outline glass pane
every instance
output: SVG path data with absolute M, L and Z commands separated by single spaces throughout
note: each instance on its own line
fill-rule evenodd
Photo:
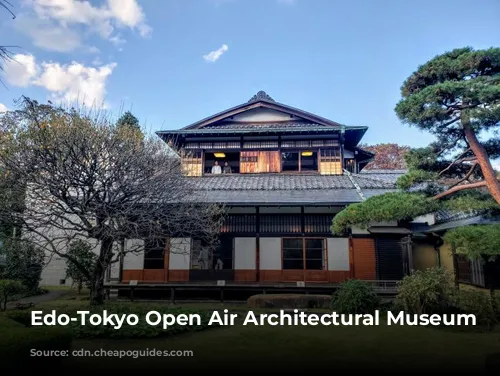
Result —
M 147 259 L 149 258 L 154 259 L 159 259 L 164 257 L 165 241 L 166 240 L 156 239 L 150 239 L 145 241 L 145 253 L 144 258 Z
M 285 171 L 298 171 L 299 169 L 299 153 L 297 152 L 286 152 L 282 153 L 282 170 Z
M 323 250 L 321 249 L 306 249 L 306 259 L 320 259 L 320 261 L 323 257 Z
M 303 242 L 302 239 L 298 238 L 285 238 L 287 239 L 283 239 L 283 248 L 289 248 L 298 249 L 302 250 L 303 246 Z
M 317 152 L 309 152 L 303 151 L 305 152 L 301 152 L 301 171 L 317 171 L 318 169 L 318 159 Z
M 303 257 L 303 252 L 302 248 L 300 249 L 293 249 L 283 248 L 283 258 L 286 259 L 291 259 L 295 258 L 296 259 L 302 259 Z
M 305 242 L 305 246 L 306 250 L 315 248 L 316 249 L 322 249 L 324 248 L 323 243 L 324 245 L 324 239 L 306 239 Z
M 283 262 L 283 269 L 303 269 L 304 264 L 302 259 L 284 259 Z
M 162 259 L 145 259 L 144 262 L 144 269 L 163 269 L 164 267 L 164 260 Z
M 307 260 L 306 261 L 306 269 L 311 270 L 322 270 L 323 268 L 323 261 L 321 260 L 313 260 L 309 259 Z
M 306 269 L 320 270 L 323 269 L 324 253 L 324 239 L 306 239 L 305 244 Z

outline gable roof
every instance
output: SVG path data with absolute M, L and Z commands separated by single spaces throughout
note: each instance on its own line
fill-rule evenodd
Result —
M 187 137 L 225 136 L 238 134 L 243 136 L 258 135 L 301 134 L 343 132 L 345 145 L 349 147 L 354 147 L 359 143 L 368 129 L 368 126 L 348 126 L 305 111 L 276 101 L 263 91 L 259 91 L 246 102 L 217 113 L 177 130 L 169 130 L 157 131 L 156 134 L 165 141 L 172 140 L 179 142 Z M 259 108 L 283 113 L 293 117 L 282 121 L 250 121 L 243 123 L 233 121 L 226 123 L 230 118 Z
M 180 129 L 185 130 L 198 129 L 203 128 L 215 122 L 241 113 L 256 108 L 266 108 L 287 113 L 304 119 L 314 124 L 330 126 L 333 126 L 339 129 L 345 126 L 339 123 L 297 108 L 277 102 L 264 91 L 260 91 L 246 102 L 220 112 L 200 120 Z

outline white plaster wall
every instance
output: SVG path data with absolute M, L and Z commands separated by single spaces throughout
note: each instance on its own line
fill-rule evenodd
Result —
M 351 151 L 346 149 L 345 148 L 343 152 L 344 154 L 344 158 L 354 158 L 354 153 Z
M 328 260 L 328 270 L 339 271 L 350 271 L 349 254 L 349 245 L 348 238 L 327 238 Z
M 260 270 L 281 270 L 282 266 L 281 259 L 281 238 L 260 238 L 259 259 L 260 257 Z
M 255 108 L 257 109 L 252 109 L 244 112 L 240 114 L 236 115 L 231 119 L 227 119 L 226 122 L 230 122 L 231 120 L 236 121 L 256 121 L 260 122 L 265 121 L 274 121 L 293 120 L 297 120 L 297 117 L 291 118 L 289 114 L 266 108 Z
M 123 266 L 123 270 L 132 270 L 143 269 L 144 263 L 144 240 L 140 239 L 127 239 L 125 243 L 125 251 L 127 252 L 124 257 Z
M 190 238 L 170 238 L 169 259 L 169 270 L 190 270 L 191 239 Z
M 235 256 L 234 265 L 234 269 L 239 270 L 252 270 L 256 269 L 256 238 L 234 238 L 234 258 Z
M 56 255 L 52 255 L 42 270 L 41 277 L 40 286 L 54 286 L 61 285 L 60 281 L 65 279 L 65 283 L 62 285 L 66 285 L 70 286 L 72 282 L 71 278 L 66 279 L 66 260 Z
M 352 227 L 351 230 L 352 234 L 357 234 L 355 235 L 364 234 L 370 234 L 370 233 L 367 229 L 359 227 Z
M 429 226 L 430 225 L 434 225 L 435 223 L 435 215 L 433 214 L 428 214 L 426 215 L 420 216 L 415 218 L 412 222 L 419 223 L 423 223 L 427 222 Z

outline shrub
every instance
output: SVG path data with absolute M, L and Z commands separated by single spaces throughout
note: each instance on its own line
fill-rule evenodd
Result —
M 0 280 L 0 311 L 4 311 L 6 308 L 7 302 L 17 296 L 22 294 L 25 290 L 25 286 L 21 282 L 13 280 L 9 280 Z
M 92 273 L 95 267 L 97 256 L 92 250 L 91 244 L 81 239 L 77 239 L 70 244 L 68 254 L 71 258 L 66 259 L 66 264 L 67 268 L 66 273 L 66 278 L 70 278 L 77 284 L 78 294 L 80 294 L 83 287 L 90 288 L 90 281 L 88 276 L 92 275 Z M 73 259 L 77 261 L 78 265 L 73 262 Z
M 0 352 L 2 359 L 1 365 L 3 370 L 28 370 L 34 367 L 47 366 L 52 368 L 62 361 L 64 357 L 56 356 L 31 356 L 31 350 L 43 351 L 58 350 L 69 351 L 71 343 L 71 335 L 69 331 L 63 328 L 57 327 L 40 327 L 28 328 L 14 321 L 4 317 L 0 317 L 0 331 L 2 334 L 0 337 Z
M 6 279 L 17 280 L 23 283 L 26 288 L 26 293 L 31 294 L 35 294 L 38 288 L 42 273 L 44 255 L 43 251 L 29 244 L 10 240 L 5 244 L 6 258 L 6 263 L 4 273 Z
M 417 271 L 410 275 L 405 276 L 402 280 L 398 282 L 398 294 L 395 300 L 395 308 L 403 310 L 407 313 L 420 314 L 426 313 L 430 314 L 432 313 L 441 314 L 447 312 L 454 307 L 455 297 L 455 287 L 451 273 L 446 269 L 439 267 L 435 267 L 422 271 Z
M 270 308 L 293 309 L 318 308 L 328 308 L 331 300 L 330 296 L 326 295 L 287 294 L 259 294 L 250 297 L 247 301 L 248 307 L 255 308 Z
M 337 291 L 333 295 L 331 302 L 331 306 L 339 313 L 352 314 L 358 313 L 360 314 L 373 313 L 380 305 L 380 299 L 371 284 L 360 280 L 352 279 L 341 283 Z
M 89 312 L 87 316 L 87 325 L 81 325 L 80 319 L 74 322 L 70 322 L 67 327 L 71 332 L 74 338 L 143 338 L 175 335 L 181 333 L 199 331 L 209 328 L 208 324 L 211 314 L 209 311 L 180 308 L 174 308 L 159 304 L 110 303 L 103 306 L 85 308 L 84 310 Z M 165 331 L 161 324 L 157 326 L 152 326 L 146 322 L 146 314 L 150 311 L 157 311 L 161 314 L 169 314 L 176 315 L 183 314 L 187 315 L 192 314 L 199 314 L 201 319 L 200 325 L 180 325 L 176 323 L 169 326 Z M 120 316 L 123 314 L 136 314 L 139 319 L 138 323 L 134 326 L 128 325 L 125 321 L 119 330 L 115 329 L 110 325 L 101 325 L 95 326 L 88 323 L 88 317 L 93 314 L 99 314 L 102 318 L 104 309 L 108 315 L 116 313 Z M 11 319 L 28 326 L 31 326 L 31 310 L 26 310 L 22 311 L 10 311 L 6 312 L 6 316 Z M 75 312 L 83 309 L 69 306 L 66 307 L 62 306 L 56 310 L 58 314 L 67 314 L 71 317 L 81 318 Z M 216 327 L 213 323 L 210 327 Z
M 494 325 L 496 321 L 493 298 L 489 294 L 488 292 L 473 290 L 475 289 L 465 289 L 458 292 L 456 304 L 458 309 L 465 313 L 474 314 L 479 325 L 484 325 L 490 328 L 490 327 Z

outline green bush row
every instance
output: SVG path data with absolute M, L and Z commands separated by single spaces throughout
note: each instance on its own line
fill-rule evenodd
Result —
M 500 321 L 500 298 L 494 298 L 485 291 L 470 289 L 463 289 L 457 290 L 450 272 L 443 268 L 436 267 L 414 273 L 403 278 L 398 284 L 398 293 L 394 301 L 388 309 L 395 311 L 402 311 L 412 314 L 435 314 L 460 313 L 475 314 L 478 326 L 486 326 L 490 328 Z M 342 283 L 332 297 L 331 307 L 340 313 L 372 313 L 376 310 L 381 308 L 381 301 L 370 283 L 359 280 L 349 280 Z
M 139 321 L 136 325 L 130 326 L 125 321 L 120 329 L 115 329 L 111 326 L 103 325 L 83 325 L 78 321 L 70 323 L 65 327 L 69 329 L 74 338 L 143 338 L 175 335 L 181 333 L 199 331 L 209 328 L 208 324 L 211 314 L 209 311 L 170 307 L 159 304 L 110 303 L 100 307 L 90 307 L 85 311 L 89 311 L 89 316 L 96 313 L 102 315 L 104 309 L 109 314 L 134 314 L 139 317 Z M 146 315 L 150 311 L 156 311 L 162 314 L 171 314 L 176 315 L 183 314 L 187 315 L 192 314 L 199 314 L 201 318 L 201 325 L 184 325 L 174 324 L 165 329 L 161 325 L 155 326 L 148 324 L 145 319 Z M 27 326 L 31 325 L 31 310 L 23 311 L 10 311 L 5 314 L 9 317 L 17 322 Z M 56 310 L 57 314 L 67 314 L 71 317 L 79 317 L 76 313 L 77 310 L 73 307 L 63 308 Z

